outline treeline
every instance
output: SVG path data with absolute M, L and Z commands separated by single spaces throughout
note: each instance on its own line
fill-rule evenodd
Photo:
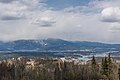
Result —
M 102 62 L 97 62 L 94 56 L 93 57 L 91 61 L 86 64 L 76 64 L 73 62 L 63 62 L 62 60 L 58 59 L 51 59 L 47 58 L 45 59 L 37 58 L 33 60 L 35 60 L 35 64 L 31 66 L 32 65 L 26 64 L 28 60 L 24 59 L 19 60 L 17 59 L 12 60 L 11 64 L 9 61 L 2 61 L 0 64 L 0 80 L 120 80 L 120 69 L 119 64 L 115 63 L 111 58 L 109 53 L 108 57 L 104 57 L 101 61 Z

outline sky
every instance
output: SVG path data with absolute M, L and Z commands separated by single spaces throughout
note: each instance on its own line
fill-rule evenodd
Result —
M 119 43 L 120 45 L 120 0 L 0 0 L 0 40 L 5 41 L 10 41 L 24 39 L 39 39 L 56 38 L 73 41 L 88 41 L 110 43 Z

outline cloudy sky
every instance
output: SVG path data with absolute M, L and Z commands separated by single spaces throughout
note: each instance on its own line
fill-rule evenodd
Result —
M 11 40 L 28 39 L 39 39 L 54 38 L 58 38 L 67 40 L 82 41 L 94 41 L 98 42 L 115 43 L 120 43 L 120 0 L 0 0 L 0 40 L 7 41 Z

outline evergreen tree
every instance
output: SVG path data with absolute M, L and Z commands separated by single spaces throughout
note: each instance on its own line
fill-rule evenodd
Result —
M 103 60 L 102 58 L 102 66 L 101 64 L 102 70 L 102 74 L 107 76 L 108 78 L 108 61 L 106 56 Z
M 38 80 L 45 80 L 45 76 L 43 72 L 39 73 L 39 74 L 38 78 L 37 76 Z
M 111 56 L 109 52 L 108 57 L 108 71 L 109 75 L 112 74 L 112 65 Z
M 95 57 L 93 56 L 91 61 L 92 67 L 94 66 L 95 68 L 96 62 Z
M 101 73 L 104 74 L 104 58 L 102 58 L 101 65 Z
M 118 71 L 118 76 L 119 80 L 120 80 L 120 65 Z
M 110 65 L 112 63 L 111 58 L 110 52 L 108 55 L 108 64 Z

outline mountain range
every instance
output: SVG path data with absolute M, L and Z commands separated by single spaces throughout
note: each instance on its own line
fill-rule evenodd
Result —
M 68 41 L 60 39 L 45 39 L 41 40 L 19 40 L 6 42 L 0 41 L 0 51 L 61 51 L 72 50 L 70 51 L 75 50 L 84 50 L 88 49 L 91 50 L 89 49 L 94 50 L 105 50 L 103 51 L 110 50 L 118 50 L 116 51 L 120 50 L 120 44 L 108 44 L 96 42 L 82 41 Z

